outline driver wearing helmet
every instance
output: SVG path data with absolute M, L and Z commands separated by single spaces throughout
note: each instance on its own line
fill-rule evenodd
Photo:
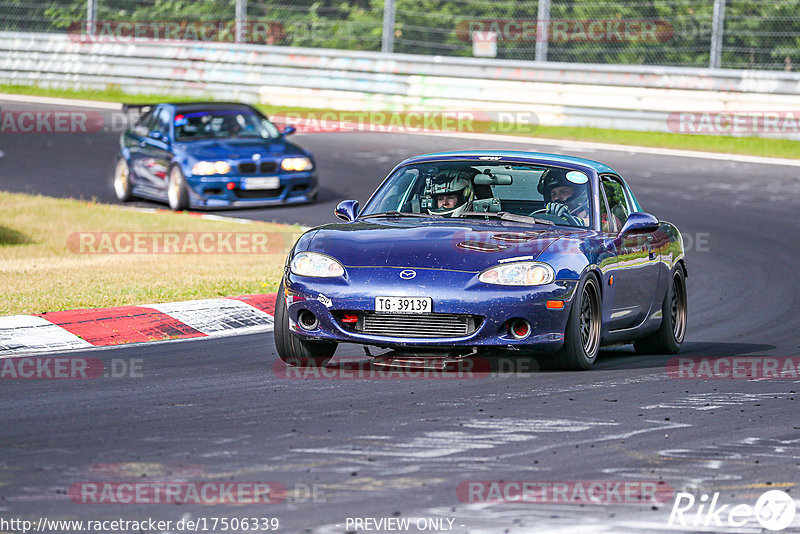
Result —
M 566 176 L 571 172 L 565 169 L 551 168 L 541 176 L 538 186 L 538 190 L 543 196 L 546 202 L 545 213 L 556 216 L 565 220 L 571 225 L 580 226 L 589 226 L 588 188 L 586 183 L 580 183 L 571 180 Z
M 471 181 L 466 173 L 456 170 L 447 170 L 439 173 L 433 180 L 431 187 L 431 195 L 434 205 L 428 210 L 432 214 L 448 217 L 459 217 L 473 201 L 474 193 Z

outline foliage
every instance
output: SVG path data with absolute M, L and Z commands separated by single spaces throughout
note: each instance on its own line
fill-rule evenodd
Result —
M 552 30 L 548 44 L 548 61 L 614 64 L 670 65 L 704 67 L 708 65 L 714 2 L 706 0 L 551 0 L 550 23 L 567 25 L 566 39 L 555 38 Z M 498 30 L 497 58 L 534 60 L 538 36 L 535 32 L 538 0 L 396 0 L 394 52 L 415 54 L 472 56 L 472 30 Z M 267 44 L 379 51 L 381 47 L 384 0 L 279 0 L 268 2 L 251 2 L 247 6 L 247 21 L 269 22 L 273 30 Z M 800 0 L 727 0 L 721 67 L 797 70 L 800 65 Z M 235 16 L 235 0 L 96 0 L 98 21 L 232 21 Z M 46 1 L 20 0 L 1 0 L 5 12 L 0 29 L 24 31 L 62 31 L 84 25 L 87 15 L 87 0 Z M 648 31 L 636 32 L 636 27 L 643 24 L 656 25 L 655 39 Z M 618 38 L 613 28 L 627 25 L 635 30 Z M 589 34 L 589 24 L 609 30 Z M 523 35 L 513 30 L 524 24 L 529 30 Z

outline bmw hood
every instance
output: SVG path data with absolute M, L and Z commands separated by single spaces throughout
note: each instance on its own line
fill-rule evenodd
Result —
M 323 253 L 335 258 L 346 266 L 430 268 L 479 272 L 505 258 L 535 259 L 551 244 L 560 237 L 576 233 L 576 229 L 543 225 L 522 225 L 518 223 L 503 221 L 482 221 L 473 219 L 451 220 L 402 219 L 398 220 L 374 220 L 324 226 L 318 229 L 309 244 L 307 250 Z
M 268 140 L 241 140 L 232 139 L 228 140 L 220 140 L 198 141 L 186 146 L 186 152 L 198 159 L 210 160 L 214 159 L 227 160 L 251 159 L 256 154 L 268 159 L 289 155 L 306 155 L 297 147 L 280 139 Z

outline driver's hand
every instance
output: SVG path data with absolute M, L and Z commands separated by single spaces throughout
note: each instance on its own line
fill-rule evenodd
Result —
M 569 209 L 565 204 L 557 202 L 547 202 L 545 213 L 566 219 L 569 214 Z

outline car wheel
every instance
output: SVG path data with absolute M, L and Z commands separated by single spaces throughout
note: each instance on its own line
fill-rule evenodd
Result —
M 168 202 L 171 209 L 177 211 L 181 211 L 186 210 L 189 206 L 189 198 L 188 189 L 185 178 L 179 166 L 175 166 L 171 169 L 167 189 Z
M 129 167 L 126 160 L 122 157 L 117 160 L 115 168 L 113 184 L 116 197 L 120 202 L 125 202 L 129 201 L 133 198 Z
M 579 284 L 571 307 L 565 333 L 564 345 L 559 353 L 561 367 L 573 370 L 587 370 L 593 365 L 599 351 L 602 323 L 600 290 L 596 277 L 592 274 L 588 274 Z
M 634 348 L 638 354 L 673 354 L 678 353 L 685 338 L 687 319 L 687 295 L 684 271 L 679 265 L 673 272 L 671 282 L 662 304 L 662 321 L 659 330 L 653 334 L 634 343 Z
M 313 342 L 302 340 L 289 330 L 289 322 L 286 312 L 286 304 L 283 281 L 280 283 L 276 299 L 274 319 L 274 338 L 277 351 L 280 358 L 286 364 L 298 367 L 323 367 L 332 357 L 337 347 L 337 342 Z

